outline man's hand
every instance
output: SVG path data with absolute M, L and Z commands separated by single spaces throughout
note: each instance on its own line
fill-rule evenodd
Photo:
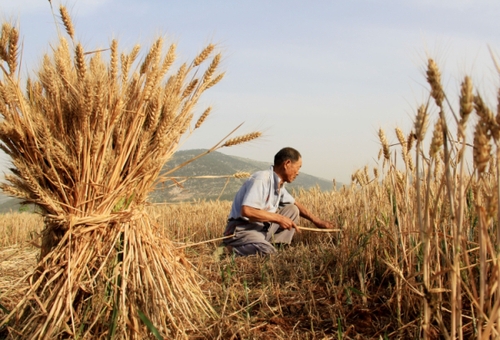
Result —
M 299 210 L 300 214 L 300 216 L 312 222 L 317 228 L 324 229 L 334 229 L 338 228 L 338 225 L 334 222 L 324 221 L 310 213 L 303 205 L 296 201 L 295 200 L 295 204 Z
M 296 229 L 297 233 L 299 233 L 301 232 L 299 228 L 294 222 L 294 221 L 287 217 L 284 216 L 280 216 L 282 217 L 280 222 L 279 223 L 281 227 L 287 230 L 290 230 L 294 228 Z
M 331 222 L 327 221 L 320 220 L 314 224 L 319 228 L 324 229 L 333 229 L 335 228 L 335 224 Z

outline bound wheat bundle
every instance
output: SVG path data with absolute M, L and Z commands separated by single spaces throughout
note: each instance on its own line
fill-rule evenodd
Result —
M 189 64 L 184 62 L 174 73 L 170 70 L 175 58 L 175 45 L 170 45 L 164 54 L 164 40 L 160 38 L 154 42 L 143 60 L 139 63 L 140 46 L 136 46 L 130 53 L 120 53 L 117 40 L 113 40 L 109 49 L 87 53 L 81 44 L 75 40 L 72 22 L 65 8 L 61 6 L 60 13 L 70 39 L 61 36 L 51 55 L 45 55 L 36 76 L 28 81 L 24 92 L 18 76 L 18 30 L 7 23 L 3 24 L 0 41 L 0 52 L 2 75 L 0 83 L 0 112 L 4 118 L 0 125 L 1 148 L 11 157 L 13 167 L 1 189 L 9 194 L 42 207 L 45 223 L 40 261 L 37 270 L 29 276 L 30 288 L 19 303 L 0 324 L 11 328 L 10 334 L 23 338 L 146 338 L 150 332 L 169 338 L 184 337 L 215 313 L 198 285 L 198 278 L 182 254 L 165 238 L 160 239 L 155 226 L 144 211 L 147 195 L 154 187 L 162 167 L 176 149 L 181 137 L 190 127 L 195 106 L 201 94 L 221 80 L 223 73 L 216 73 L 222 55 L 214 53 L 214 45 L 210 44 Z M 194 124 L 197 129 L 211 110 L 206 110 Z

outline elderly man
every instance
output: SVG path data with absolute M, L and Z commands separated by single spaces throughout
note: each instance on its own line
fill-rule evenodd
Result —
M 299 232 L 299 216 L 313 222 L 318 228 L 330 229 L 334 227 L 331 223 L 320 219 L 312 214 L 289 194 L 285 188 L 285 183 L 290 183 L 298 176 L 302 163 L 301 155 L 298 151 L 289 147 L 280 150 L 274 157 L 274 165 L 270 169 L 254 173 L 241 187 L 234 199 L 224 234 L 226 236 L 235 235 L 232 237 L 224 240 L 224 244 L 236 254 L 241 256 L 270 254 L 276 251 L 273 244 L 289 244 L 294 236 L 295 231 Z

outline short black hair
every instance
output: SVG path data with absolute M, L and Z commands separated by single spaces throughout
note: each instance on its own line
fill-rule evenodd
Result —
M 300 159 L 301 158 L 301 154 L 295 149 L 290 147 L 286 147 L 284 148 L 283 148 L 275 155 L 274 160 L 274 166 L 279 166 L 285 162 L 285 161 L 290 160 L 294 163 Z

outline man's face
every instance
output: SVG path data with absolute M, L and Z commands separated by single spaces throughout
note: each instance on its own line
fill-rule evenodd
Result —
M 302 160 L 300 157 L 295 163 L 290 160 L 285 161 L 284 165 L 285 175 L 284 181 L 290 183 L 294 181 L 295 179 L 299 174 L 300 169 L 302 165 Z

